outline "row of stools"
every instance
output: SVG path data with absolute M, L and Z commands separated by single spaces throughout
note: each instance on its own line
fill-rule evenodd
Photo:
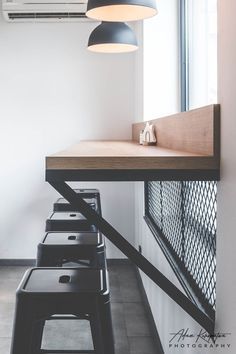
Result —
M 37 259 L 37 267 L 31 269 L 26 272 L 17 290 L 16 299 L 15 317 L 12 341 L 11 354 L 66 353 L 64 352 L 77 353 L 115 354 L 110 305 L 110 295 L 106 262 L 105 243 L 103 235 L 78 212 L 74 211 L 70 204 L 64 198 L 59 198 L 53 208 L 53 212 L 46 222 L 46 235 L 38 246 Z M 60 349 L 51 351 L 41 347 L 45 323 L 49 320 L 58 320 L 66 319 L 89 320 L 94 347 L 94 351 L 82 350 L 65 350 Z M 99 190 L 76 190 L 91 207 L 95 209 L 97 213 L 101 214 L 101 207 Z

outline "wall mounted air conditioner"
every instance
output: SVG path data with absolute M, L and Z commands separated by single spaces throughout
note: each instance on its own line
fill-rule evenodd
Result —
M 20 0 L 3 0 L 2 4 L 3 10 L 3 15 L 6 21 L 11 22 L 66 22 L 89 21 L 85 14 L 87 7 L 87 0 Z

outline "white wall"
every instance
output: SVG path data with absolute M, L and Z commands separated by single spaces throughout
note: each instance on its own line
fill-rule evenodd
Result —
M 134 66 L 135 54 L 115 55 L 103 55 L 91 53 L 86 50 L 86 42 L 94 24 L 90 23 L 44 24 L 33 23 L 23 24 L 9 24 L 0 19 L 0 140 L 1 162 L 0 185 L 0 258 L 28 258 L 35 257 L 37 243 L 43 236 L 46 218 L 57 195 L 44 180 L 44 157 L 83 139 L 123 139 L 130 138 L 131 124 L 134 120 Z M 133 185 L 129 183 L 105 184 L 91 183 L 93 187 L 99 186 L 102 194 L 103 215 L 132 241 L 134 236 L 133 199 Z M 108 257 L 119 257 L 120 253 L 109 246 Z M 85 182 L 79 185 L 86 186 Z
M 236 102 L 235 98 L 236 86 L 236 59 L 235 24 L 236 2 L 232 0 L 219 0 L 218 11 L 219 34 L 218 49 L 219 55 L 218 73 L 219 101 L 221 109 L 222 164 L 221 169 L 222 173 L 221 180 L 218 186 L 218 220 L 217 243 L 217 292 L 216 331 L 232 333 L 226 340 L 218 341 L 218 344 L 230 344 L 230 348 L 201 348 L 197 347 L 169 348 L 170 333 L 175 332 L 183 328 L 189 328 L 192 333 L 199 333 L 200 326 L 151 281 L 146 276 L 142 275 L 143 281 L 163 347 L 165 354 L 181 353 L 186 354 L 194 353 L 198 354 L 223 353 L 235 354 L 236 350 L 236 293 L 235 270 L 235 258 L 236 240 L 235 236 L 236 222 L 235 204 L 236 196 L 236 159 L 235 155 L 236 147 Z M 136 247 L 141 244 L 144 255 L 169 279 L 181 290 L 181 286 L 178 281 L 149 229 L 143 219 L 144 212 L 143 208 L 144 202 L 143 183 L 135 183 L 135 225 Z M 168 47 L 163 51 L 159 51 L 161 57 L 160 62 L 163 66 L 163 72 L 168 71 L 171 64 L 170 72 L 175 65 L 174 61 L 178 56 L 177 52 L 172 58 L 172 64 L 168 61 L 163 65 L 163 58 L 168 56 Z M 168 102 L 165 97 L 160 109 L 162 114 L 171 110 L 179 110 L 178 106 L 173 103 L 175 99 L 170 97 Z M 156 90 L 160 95 L 155 102 L 161 101 L 161 80 L 154 83 L 160 87 Z M 169 37 L 169 45 L 173 51 L 172 42 L 176 40 L 174 31 L 172 31 L 171 41 Z M 172 82 L 175 88 L 177 84 L 175 80 Z M 137 72 L 141 74 L 141 66 Z M 164 37 L 165 30 L 161 29 Z M 160 6 L 164 3 L 160 0 Z M 173 7 L 173 1 L 169 0 L 168 3 L 172 2 Z
M 232 348 L 230 353 L 234 354 L 236 351 L 236 290 L 235 271 L 236 265 L 235 259 L 236 241 L 235 233 L 236 227 L 236 209 L 235 205 L 236 197 L 236 157 L 235 153 L 236 149 L 236 102 L 235 98 L 236 86 L 236 43 L 235 39 L 236 31 L 235 21 L 236 3 L 234 0 L 218 0 L 218 18 L 219 30 L 218 53 L 218 76 L 219 102 L 221 106 L 221 180 L 218 191 L 218 226 L 217 251 L 217 327 L 226 331 L 232 333 L 231 338 Z

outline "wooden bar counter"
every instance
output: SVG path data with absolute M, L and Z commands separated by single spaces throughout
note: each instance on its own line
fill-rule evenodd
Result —
M 131 180 L 135 181 L 140 180 L 218 180 L 220 176 L 219 139 L 219 105 L 212 105 L 203 108 L 168 117 L 163 118 L 152 121 L 155 127 L 158 142 L 156 146 L 143 146 L 138 143 L 138 133 L 143 127 L 145 123 L 137 123 L 132 126 L 133 140 L 129 141 L 83 141 L 65 150 L 47 157 L 46 158 L 46 173 L 50 175 L 57 173 L 58 177 L 62 176 L 68 180 Z
M 139 133 L 144 127 L 144 122 L 132 125 L 132 141 L 83 141 L 59 153 L 46 157 L 46 179 L 55 190 L 60 194 L 71 204 L 75 211 L 79 211 L 93 225 L 102 233 L 171 298 L 199 323 L 209 333 L 214 333 L 215 318 L 210 318 L 200 306 L 189 298 L 181 291 L 152 264 L 132 245 L 106 220 L 89 206 L 83 199 L 67 182 L 72 181 L 119 181 L 192 180 L 218 180 L 220 176 L 220 109 L 218 105 L 212 105 L 198 109 L 153 121 L 157 138 L 157 146 L 142 146 L 138 144 Z

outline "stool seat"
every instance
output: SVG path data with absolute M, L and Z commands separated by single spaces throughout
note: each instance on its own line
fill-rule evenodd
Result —
M 51 232 L 46 234 L 42 242 L 38 245 L 37 260 L 37 267 L 56 267 L 66 265 L 64 264 L 73 262 L 78 264 L 95 268 L 103 268 L 106 266 L 105 253 L 105 247 L 104 238 L 102 234 L 98 232 L 84 232 L 76 233 L 70 232 L 66 233 L 62 232 Z
M 77 212 L 53 212 L 50 216 L 46 221 L 46 231 L 62 231 L 60 232 L 67 231 L 96 231 L 96 230 L 95 226 L 91 225 L 89 222 L 81 213 Z
M 83 292 L 90 293 L 90 292 L 99 294 L 106 293 L 107 290 L 105 286 L 106 283 L 103 278 L 103 270 L 98 270 L 71 268 L 48 268 L 45 273 L 45 268 L 33 268 L 29 273 L 25 282 L 22 284 L 21 291 L 24 292 L 24 291 L 32 293 L 40 293 L 41 296 L 50 294 L 67 293 L 78 293 Z
M 64 198 L 58 198 L 56 202 L 53 205 L 53 211 L 60 212 L 68 212 L 73 211 L 76 209 Z M 89 204 L 94 210 L 97 210 L 97 204 L 96 199 L 92 198 L 83 198 L 85 202 Z
M 101 208 L 100 195 L 99 190 L 95 189 L 75 189 L 74 191 L 80 195 L 89 205 L 101 215 Z M 53 211 L 61 212 L 65 212 L 74 211 L 75 208 L 64 198 L 59 198 L 53 205 Z
M 61 245 L 68 246 L 73 245 L 88 246 L 93 246 L 98 247 L 96 246 L 103 244 L 104 246 L 104 238 L 100 232 L 91 232 L 87 231 L 89 232 L 81 232 L 77 233 L 69 232 L 68 233 L 62 232 L 57 232 L 47 233 L 43 239 L 43 243 L 46 245 Z
M 88 320 L 90 323 L 94 347 L 93 354 L 115 354 L 110 304 L 110 298 L 107 273 L 107 270 L 68 268 L 33 268 L 26 272 L 20 285 L 17 291 L 14 326 L 12 339 L 11 354 L 32 354 L 47 353 L 47 348 L 41 348 L 45 322 L 48 320 L 66 319 L 71 316 L 76 320 Z M 59 348 L 55 352 L 68 352 Z M 80 353 L 85 352 L 80 349 Z

